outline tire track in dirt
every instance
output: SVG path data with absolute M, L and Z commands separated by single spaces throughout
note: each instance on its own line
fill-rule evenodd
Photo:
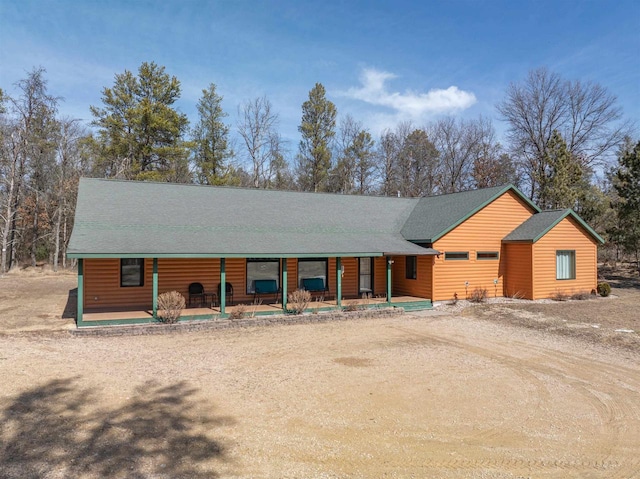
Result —
M 640 402 L 634 403 L 619 400 L 616 391 L 600 391 L 593 388 L 588 378 L 581 377 L 580 372 L 588 371 L 592 361 L 574 356 L 568 359 L 547 349 L 538 347 L 539 353 L 554 362 L 564 363 L 564 368 L 547 363 L 515 358 L 498 352 L 494 349 L 489 349 L 434 334 L 419 333 L 414 330 L 397 326 L 392 328 L 409 335 L 422 337 L 434 343 L 450 347 L 454 347 L 490 360 L 495 361 L 512 371 L 516 376 L 534 387 L 537 392 L 537 404 L 540 405 L 551 397 L 543 381 L 533 373 L 558 380 L 569 386 L 597 411 L 603 429 L 598 440 L 598 458 L 591 461 L 577 461 L 573 462 L 554 461 L 555 466 L 564 468 L 585 467 L 592 468 L 602 463 L 617 469 L 610 478 L 628 478 L 638 474 L 639 461 L 633 459 L 621 463 L 611 457 L 621 443 L 621 437 L 626 430 L 623 426 L 629 418 L 637 417 Z M 473 436 L 475 440 L 499 439 L 504 433 L 501 427 L 497 426 Z M 551 462 L 540 460 L 528 460 L 525 467 L 530 470 L 546 469 Z M 619 376 L 620 371 L 601 364 L 596 366 L 602 374 Z M 472 462 L 477 465 L 483 465 L 477 461 Z

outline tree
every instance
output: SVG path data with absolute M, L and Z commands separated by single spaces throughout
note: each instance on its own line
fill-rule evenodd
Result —
M 202 90 L 202 96 L 199 101 L 197 107 L 199 115 L 199 121 L 193 131 L 194 151 L 194 158 L 196 166 L 196 174 L 198 182 L 202 184 L 213 185 L 229 184 L 233 182 L 234 171 L 228 161 L 234 156 L 229 144 L 229 128 L 222 120 L 228 116 L 223 110 L 221 105 L 223 97 L 217 94 L 215 84 L 211 83 L 207 89 Z
M 398 191 L 397 168 L 396 166 L 399 148 L 399 139 L 393 131 L 386 129 L 381 133 L 377 149 L 375 154 L 377 175 L 380 186 L 380 194 L 387 196 L 395 196 Z
M 374 142 L 369 132 L 362 128 L 362 124 L 354 119 L 348 114 L 340 123 L 337 157 L 337 163 L 330 173 L 329 190 L 346 194 L 366 194 L 370 188 L 370 179 L 372 175 L 374 165 L 373 160 L 373 150 Z
M 547 148 L 555 130 L 565 139 L 569 153 L 579 160 L 583 169 L 606 162 L 608 156 L 620 143 L 629 130 L 629 124 L 622 121 L 622 110 L 616 103 L 616 97 L 608 93 L 605 88 L 597 84 L 567 81 L 543 67 L 530 71 L 524 82 L 511 84 L 508 88 L 505 99 L 496 106 L 503 119 L 509 124 L 507 133 L 512 154 L 517 161 L 528 183 L 530 198 L 537 199 L 540 193 L 539 179 L 543 177 L 547 167 Z
M 106 177 L 123 177 L 129 179 L 186 182 L 190 181 L 188 166 L 188 144 L 183 140 L 188 127 L 188 120 L 185 114 L 179 112 L 172 106 L 180 97 L 181 92 L 180 83 L 176 77 L 165 74 L 165 68 L 154 63 L 144 62 L 139 68 L 137 77 L 127 70 L 121 74 L 116 74 L 114 86 L 110 88 L 104 88 L 102 94 L 103 107 L 89 107 L 94 118 L 93 125 L 98 127 L 98 136 L 90 140 L 99 169 Z
M 43 231 L 48 225 L 47 212 L 43 204 L 43 198 L 48 191 L 55 141 L 56 129 L 55 114 L 57 110 L 58 99 L 49 94 L 43 68 L 34 68 L 25 79 L 18 81 L 16 85 L 20 93 L 17 98 L 7 97 L 12 115 L 11 119 L 3 119 L 2 189 L 5 193 L 1 216 L 2 255 L 0 262 L 0 271 L 5 272 L 17 262 L 19 242 L 29 251 L 32 264 L 35 265 Z
M 627 253 L 634 254 L 640 269 L 640 140 L 633 149 L 625 151 L 619 158 L 614 186 L 620 199 L 615 205 L 618 223 L 612 232 Z
M 282 167 L 279 163 L 284 157 L 276 155 L 279 151 L 279 137 L 275 131 L 278 121 L 278 115 L 273 112 L 271 103 L 265 96 L 245 102 L 239 112 L 238 131 L 245 144 L 247 158 L 252 166 L 252 186 L 256 188 L 266 188 L 271 185 L 275 171 Z
M 539 186 L 540 190 L 538 203 L 541 208 L 574 208 L 578 199 L 589 184 L 585 179 L 585 175 L 580 164 L 570 152 L 564 140 L 558 131 L 554 130 L 546 148 L 544 163 L 547 167 L 535 178 Z
M 434 145 L 429 139 L 425 130 L 421 129 L 415 129 L 404 140 L 398 163 L 399 173 L 401 180 L 400 191 L 403 196 L 414 197 L 429 196 L 435 193 L 439 176 L 438 159 L 438 151 Z
M 335 135 L 336 117 L 337 113 L 335 105 L 325 97 L 325 89 L 322 84 L 316 83 L 314 87 L 309 93 L 309 99 L 302 104 L 302 121 L 298 129 L 302 136 L 299 146 L 299 152 L 297 157 L 298 177 L 299 186 L 304 191 L 326 191 L 328 174 L 331 165 L 331 143 Z

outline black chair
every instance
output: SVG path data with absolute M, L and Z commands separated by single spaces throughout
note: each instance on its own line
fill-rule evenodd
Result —
M 232 305 L 233 303 L 233 287 L 231 283 L 227 282 L 226 281 L 225 295 L 226 299 L 230 297 L 231 301 L 227 304 Z M 218 284 L 217 289 L 217 296 L 219 299 L 222 297 L 221 292 L 221 284 Z
M 194 282 L 189 285 L 188 290 L 189 296 L 188 303 L 188 307 L 191 307 L 192 303 L 197 301 L 201 307 L 205 300 L 205 291 L 203 285 L 200 283 Z

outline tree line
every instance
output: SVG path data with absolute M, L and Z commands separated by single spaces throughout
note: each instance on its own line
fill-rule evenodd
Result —
M 347 114 L 339 117 L 322 84 L 316 83 L 301 107 L 300 142 L 294 152 L 278 131 L 280 117 L 267 97 L 251 98 L 238 106 L 236 125 L 230 125 L 215 83 L 204 89 L 197 105 L 198 118 L 194 126 L 174 105 L 181 95 L 181 82 L 157 64 L 144 62 L 135 73 L 128 71 L 115 75 L 114 85 L 102 89 L 101 105 L 89 107 L 93 119 L 89 128 L 78 120 L 58 115 L 60 100 L 48 91 L 44 68 L 36 68 L 15 84 L 16 95 L 0 94 L 0 238 L 2 245 L 0 273 L 22 263 L 52 262 L 54 269 L 67 266 L 65 253 L 72 226 L 78 180 L 81 176 L 350 194 L 418 197 L 514 183 L 542 208 L 573 208 L 610 240 L 618 252 L 638 254 L 640 242 L 638 148 L 631 139 L 632 125 L 625 121 L 615 97 L 600 85 L 567 80 L 544 68 L 531 71 L 525 79 L 510 85 L 496 109 L 507 126 L 506 144 L 499 143 L 492 123 L 488 118 L 465 119 L 445 117 L 420 125 L 405 121 L 375 137 L 360 121 Z M 596 171 L 607 172 L 597 182 Z

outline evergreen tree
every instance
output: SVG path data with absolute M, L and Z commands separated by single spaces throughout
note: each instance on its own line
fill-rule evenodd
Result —
M 570 152 L 564 140 L 558 131 L 554 130 L 548 143 L 545 155 L 545 163 L 547 167 L 537 180 L 540 187 L 540 193 L 539 202 L 541 207 L 554 209 L 561 208 L 574 208 L 578 199 L 588 185 L 584 173 L 580 164 Z
M 300 188 L 304 191 L 327 191 L 327 185 L 328 173 L 331 166 L 331 142 L 335 135 L 336 117 L 337 113 L 335 105 L 325 97 L 325 89 L 322 84 L 316 83 L 314 87 L 309 93 L 309 99 L 302 104 L 302 121 L 298 129 L 302 136 L 299 146 L 299 152 L 297 157 L 298 175 L 298 181 Z
M 207 88 L 202 91 L 203 95 L 199 101 L 197 107 L 200 119 L 193 132 L 194 150 L 194 157 L 198 182 L 202 184 L 215 185 L 234 183 L 239 181 L 236 174 L 236 170 L 228 162 L 233 156 L 233 152 L 230 147 L 228 137 L 230 128 L 222 122 L 228 115 L 223 110 L 221 104 L 223 98 L 216 93 L 216 87 L 213 83 Z
M 90 140 L 97 162 L 97 169 L 104 176 L 143 180 L 187 182 L 191 180 L 188 170 L 188 144 L 183 140 L 188 126 L 187 117 L 172 106 L 180 96 L 181 91 L 178 79 L 165 73 L 165 68 L 154 63 L 145 62 L 140 66 L 137 76 L 128 71 L 116 75 L 114 86 L 103 90 L 102 99 L 103 107 L 90 106 L 94 120 L 92 124 L 99 128 L 97 137 Z
M 640 161 L 640 140 L 632 150 L 625 152 L 619 159 L 619 165 L 614 185 L 620 199 L 615 206 L 618 222 L 614 233 L 623 248 L 627 253 L 634 254 L 640 268 Z

